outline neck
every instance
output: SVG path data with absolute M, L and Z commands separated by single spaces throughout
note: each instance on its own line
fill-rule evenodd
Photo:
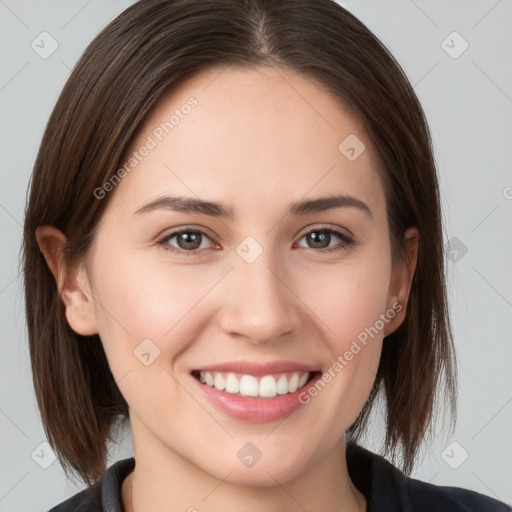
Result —
M 366 508 L 366 500 L 349 479 L 346 463 L 343 439 L 329 452 L 301 473 L 286 481 L 279 481 L 273 477 L 271 485 L 251 485 L 230 481 L 231 470 L 227 465 L 224 479 L 217 478 L 203 471 L 180 456 L 154 441 L 140 443 L 140 436 L 134 435 L 134 453 L 136 464 L 134 471 L 124 480 L 122 487 L 122 499 L 125 512 L 161 512 L 171 510 L 184 510 L 192 512 L 207 509 L 211 512 L 231 512 L 248 509 L 247 503 L 255 503 L 259 512 L 268 512 L 280 509 L 314 512 L 334 511 L 339 512 L 364 512 Z

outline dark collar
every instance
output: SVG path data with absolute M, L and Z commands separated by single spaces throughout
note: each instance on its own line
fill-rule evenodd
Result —
M 437 486 L 407 477 L 384 458 L 356 445 L 351 444 L 346 448 L 347 466 L 351 480 L 367 500 L 367 512 L 452 512 L 474 510 L 490 512 L 512 512 L 511 508 L 504 504 L 488 497 L 466 489 Z M 91 512 L 123 512 L 121 493 L 121 487 L 124 480 L 135 468 L 135 461 L 132 457 L 117 461 L 107 469 L 101 481 L 75 495 L 50 510 L 50 512 L 73 512 L 80 510 Z

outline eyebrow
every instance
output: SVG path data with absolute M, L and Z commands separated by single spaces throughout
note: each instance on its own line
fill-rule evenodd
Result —
M 176 196 L 165 196 L 156 199 L 144 205 L 135 212 L 133 216 L 138 216 L 153 211 L 162 209 L 188 213 L 196 213 L 216 217 L 230 219 L 234 218 L 234 212 L 232 208 L 229 209 L 220 203 L 198 199 Z M 336 208 L 355 208 L 360 210 L 370 217 L 374 216 L 368 205 L 359 199 L 349 195 L 335 195 L 292 203 L 289 208 L 289 213 L 296 216 L 303 215 L 314 212 L 318 212 Z

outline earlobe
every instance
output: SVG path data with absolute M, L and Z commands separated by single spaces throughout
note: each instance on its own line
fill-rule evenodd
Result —
M 408 301 L 413 278 L 416 269 L 418 253 L 419 235 L 418 229 L 414 227 L 408 229 L 404 236 L 406 248 L 405 253 L 405 261 L 397 261 L 393 266 L 389 292 L 388 307 L 396 311 L 394 318 L 384 326 L 384 335 L 388 335 L 395 331 L 402 323 L 405 318 Z
M 46 225 L 37 227 L 35 235 L 37 242 L 46 262 L 56 281 L 58 292 L 62 299 L 65 307 L 66 318 L 71 328 L 80 335 L 88 336 L 98 333 L 97 329 L 94 302 L 88 277 L 86 272 L 82 265 L 70 267 L 66 262 L 63 253 L 63 248 L 67 240 L 64 234 L 55 227 Z

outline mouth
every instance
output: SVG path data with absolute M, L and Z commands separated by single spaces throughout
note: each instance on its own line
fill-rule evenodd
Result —
M 198 370 L 192 370 L 191 375 L 204 386 L 210 387 L 222 392 L 238 397 L 258 399 L 274 399 L 278 397 L 293 394 L 305 387 L 313 380 L 322 373 L 319 371 L 289 371 L 256 376 L 255 375 L 230 372 Z

